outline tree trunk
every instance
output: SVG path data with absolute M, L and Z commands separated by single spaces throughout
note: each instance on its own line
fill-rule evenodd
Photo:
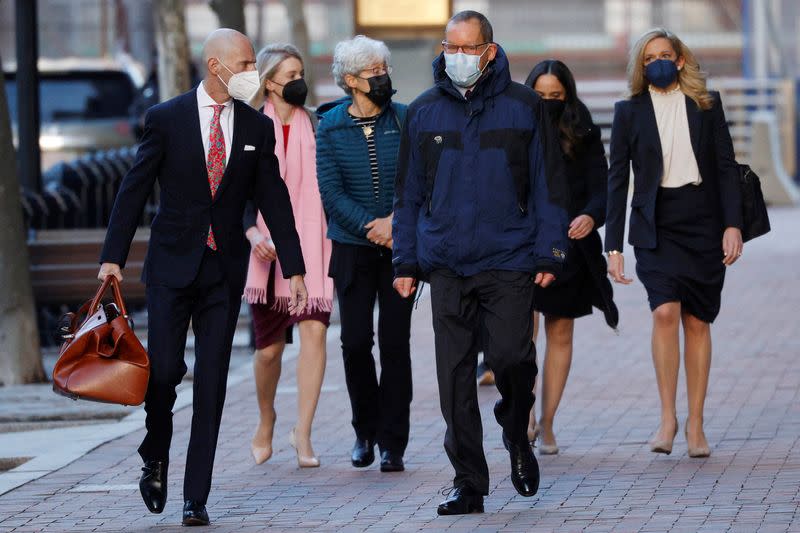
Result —
M 185 92 L 191 87 L 190 71 L 190 56 L 188 39 L 185 20 L 185 5 L 184 0 L 156 0 L 155 18 L 158 61 L 159 98 L 162 102 Z
M 230 28 L 246 34 L 246 28 L 244 12 L 244 0 L 209 0 L 209 5 L 218 17 L 220 28 Z
M 4 294 L 0 300 L 0 386 L 46 381 L 41 359 L 39 337 L 29 271 L 29 258 L 20 198 L 20 188 L 14 164 L 7 164 L 15 159 L 4 81 L 0 76 L 0 160 L 7 163 L 0 166 L 0 285 Z
M 310 40 L 308 34 L 303 7 L 303 0 L 282 0 L 287 10 L 289 22 L 289 41 L 299 49 L 304 60 L 305 72 L 304 78 L 308 87 L 308 104 L 312 106 L 316 104 L 316 95 L 315 90 L 313 61 L 310 50 Z

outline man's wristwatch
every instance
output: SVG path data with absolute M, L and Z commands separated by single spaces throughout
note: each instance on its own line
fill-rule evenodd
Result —
M 618 250 L 611 250 L 606 254 L 610 257 L 616 255 L 621 255 L 622 252 Z

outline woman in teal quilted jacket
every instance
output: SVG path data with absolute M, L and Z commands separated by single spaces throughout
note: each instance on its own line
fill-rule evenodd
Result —
M 403 455 L 408 441 L 410 404 L 412 396 L 410 349 L 410 320 L 413 301 L 401 298 L 393 289 L 392 244 L 392 207 L 401 129 L 407 106 L 392 103 L 390 52 L 384 43 L 361 35 L 336 45 L 332 69 L 337 84 L 347 93 L 347 97 L 320 107 L 320 120 L 317 132 L 317 176 L 323 205 L 328 216 L 328 236 L 333 242 L 329 274 L 334 279 L 340 310 L 342 353 L 356 439 L 350 458 L 354 467 L 367 467 L 375 461 L 374 446 L 378 445 L 381 456 L 380 468 L 382 472 L 404 471 Z M 372 351 L 374 334 L 373 315 L 376 298 L 379 306 L 378 330 L 381 376 L 377 376 Z

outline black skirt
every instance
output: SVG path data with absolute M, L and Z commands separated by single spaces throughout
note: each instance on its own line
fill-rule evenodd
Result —
M 677 188 L 658 188 L 655 217 L 657 244 L 654 249 L 635 248 L 637 275 L 647 290 L 651 311 L 668 302 L 679 302 L 683 310 L 706 322 L 712 323 L 719 312 L 725 273 L 723 258 L 721 225 L 707 197 L 706 188 L 703 184 L 698 186 L 688 185 Z

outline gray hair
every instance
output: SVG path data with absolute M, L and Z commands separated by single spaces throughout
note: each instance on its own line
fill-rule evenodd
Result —
M 256 94 L 250 103 L 252 107 L 259 108 L 263 104 L 266 94 L 266 90 L 264 86 L 266 80 L 271 80 L 282 62 L 291 57 L 298 59 L 302 63 L 304 63 L 299 49 L 294 45 L 287 43 L 273 43 L 267 45 L 258 52 L 256 59 L 256 68 L 259 74 L 261 90 Z
M 391 56 L 389 49 L 384 42 L 372 39 L 363 35 L 358 35 L 351 39 L 339 42 L 335 47 L 332 67 L 332 71 L 336 84 L 348 94 L 352 94 L 352 90 L 346 85 L 345 78 L 347 74 L 355 76 L 371 65 L 380 62 L 389 65 Z

